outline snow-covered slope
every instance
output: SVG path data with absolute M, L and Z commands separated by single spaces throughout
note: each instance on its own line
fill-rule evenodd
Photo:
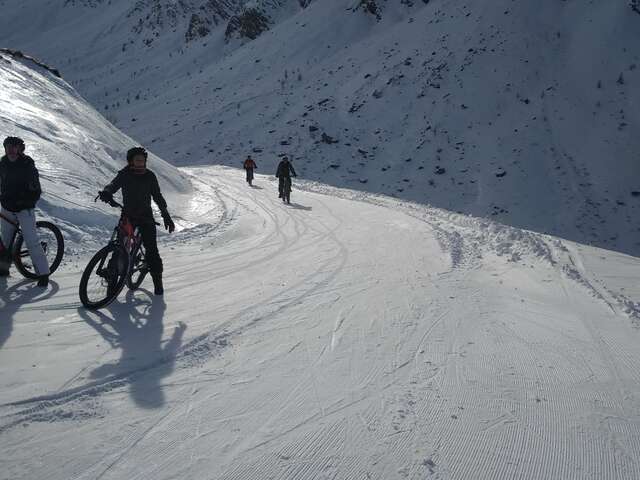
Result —
M 27 153 L 34 159 L 39 170 L 44 194 L 38 206 L 44 216 L 53 218 L 64 231 L 70 253 L 81 247 L 92 248 L 96 237 L 104 237 L 104 228 L 113 228 L 115 211 L 92 202 L 100 188 L 107 184 L 126 163 L 126 151 L 137 143 L 116 129 L 70 87 L 65 81 L 46 69 L 27 59 L 20 59 L 6 53 L 0 53 L 0 131 L 3 136 L 13 135 L 22 137 L 27 145 Z M 152 154 L 148 166 L 157 173 L 161 186 L 173 205 L 181 204 L 181 197 L 189 193 L 192 187 L 184 174 Z
M 15 275 L 0 280 L 0 478 L 14 480 L 125 479 L 376 479 L 631 479 L 640 477 L 640 374 L 640 259 L 422 205 L 296 179 L 292 206 L 280 203 L 273 176 L 259 175 L 251 189 L 237 170 L 225 167 L 176 168 L 152 157 L 172 206 L 179 206 L 181 231 L 159 238 L 165 265 L 165 297 L 151 295 L 149 278 L 137 292 L 125 292 L 108 308 L 92 313 L 78 303 L 78 281 L 90 249 L 115 219 L 90 201 L 121 164 L 122 153 L 134 142 L 110 126 L 64 82 L 42 68 L 1 55 L 0 70 L 1 129 L 25 137 L 43 175 L 43 212 L 62 224 L 68 240 L 67 261 L 43 290 Z
M 337 185 L 393 195 L 475 215 L 490 216 L 503 222 L 639 255 L 640 235 L 634 221 L 640 210 L 638 151 L 640 63 L 640 17 L 627 1 L 602 2 L 586 7 L 582 2 L 468 1 L 459 0 L 350 2 L 327 0 L 302 5 L 297 1 L 257 2 L 273 19 L 269 30 L 251 42 L 224 39 L 228 23 L 212 24 L 205 36 L 187 41 L 184 35 L 191 12 L 205 7 L 205 1 L 138 2 L 134 13 L 129 2 L 45 2 L 33 0 L 4 0 L 4 18 L 19 28 L 3 33 L 6 44 L 23 48 L 54 63 L 92 103 L 123 129 L 154 148 L 167 160 L 178 165 L 218 163 L 236 166 L 246 153 L 254 150 L 259 164 L 265 171 L 273 170 L 278 152 L 292 154 L 304 177 Z M 136 24 L 150 14 L 152 5 L 157 13 L 182 9 L 174 27 L 154 17 L 154 34 L 132 32 Z M 229 15 L 240 4 L 226 1 Z
M 165 260 L 166 296 L 154 298 L 147 290 L 125 293 L 110 308 L 94 313 L 78 307 L 76 269 L 68 267 L 55 275 L 47 292 L 14 278 L 0 281 L 0 477 L 13 480 L 124 479 L 370 479 L 374 480 L 435 479 L 537 480 L 542 478 L 620 480 L 640 477 L 640 375 L 640 333 L 633 323 L 640 310 L 622 299 L 640 300 L 639 259 L 532 234 L 397 200 L 297 182 L 291 207 L 281 205 L 273 179 L 259 176 L 252 190 L 232 168 L 210 167 L 186 171 L 193 176 L 200 229 L 183 232 L 162 250 Z

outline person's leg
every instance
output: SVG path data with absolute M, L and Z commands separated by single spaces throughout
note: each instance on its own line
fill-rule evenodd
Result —
M 146 223 L 139 226 L 141 232 L 142 240 L 145 250 L 146 261 L 152 278 L 154 283 L 154 293 L 159 294 L 163 294 L 162 274 L 163 270 L 163 263 L 158 251 L 157 242 L 157 232 L 155 223 Z
M 4 218 L 0 218 L 0 232 L 2 243 L 2 250 L 0 253 L 0 276 L 5 276 L 9 274 L 9 270 L 11 263 L 11 250 L 14 234 L 15 236 L 16 227 Z M 1 211 L 2 215 L 17 224 L 18 219 L 14 213 L 2 209 Z
M 23 237 L 31 258 L 36 273 L 40 276 L 48 276 L 50 272 L 48 262 L 37 233 L 35 213 L 34 209 L 21 210 L 16 214 L 21 228 Z
M 279 178 L 279 198 L 282 198 L 283 196 L 284 178 L 285 177 L 281 176 Z

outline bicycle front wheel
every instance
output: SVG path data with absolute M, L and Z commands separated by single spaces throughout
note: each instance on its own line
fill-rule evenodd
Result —
M 148 268 L 145 256 L 145 251 L 143 245 L 139 245 L 138 249 L 133 258 L 133 263 L 128 274 L 126 283 L 128 288 L 133 291 L 137 290 L 139 288 L 148 272 Z
M 129 274 L 129 256 L 121 246 L 110 244 L 98 251 L 88 263 L 81 278 L 79 289 L 80 300 L 85 307 L 91 309 L 96 309 L 104 307 L 111 303 L 118 295 L 124 286 Z
M 36 221 L 36 230 L 39 242 L 44 252 L 49 268 L 50 274 L 54 273 L 59 266 L 64 254 L 64 240 L 60 229 L 52 223 L 47 221 Z M 27 278 L 35 279 L 39 276 L 35 268 L 28 250 L 25 244 L 23 236 L 20 233 L 15 240 L 14 251 L 14 262 L 18 271 Z

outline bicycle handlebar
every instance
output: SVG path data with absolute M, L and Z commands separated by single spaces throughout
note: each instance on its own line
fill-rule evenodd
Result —
M 119 208 L 122 210 L 124 209 L 123 205 L 122 205 L 115 200 L 111 199 L 111 201 L 107 202 L 110 206 L 117 208 Z M 94 202 L 98 202 L 97 201 L 100 197 L 100 195 L 97 195 L 94 200 Z M 156 226 L 161 226 L 159 225 L 161 224 L 154 220 L 154 222 Z
M 104 203 L 108 203 L 111 206 L 117 208 L 123 209 L 124 208 L 123 205 L 112 199 L 109 201 Z M 95 197 L 94 202 L 96 202 L 100 197 L 100 195 L 99 194 Z

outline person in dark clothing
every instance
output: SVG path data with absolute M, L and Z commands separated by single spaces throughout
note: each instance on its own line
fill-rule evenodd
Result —
M 284 156 L 282 160 L 277 167 L 276 176 L 279 180 L 279 197 L 284 199 L 285 195 L 285 190 L 288 189 L 290 193 L 291 185 L 291 176 L 295 177 L 297 176 L 292 164 L 289 161 L 287 156 Z
M 21 138 L 15 137 L 7 137 L 3 143 L 5 154 L 0 160 L 0 201 L 2 217 L 1 224 L 1 244 L 8 246 L 12 243 L 16 230 L 15 224 L 19 224 L 36 272 L 38 276 L 38 286 L 45 288 L 48 284 L 49 268 L 46 256 L 39 239 L 36 228 L 35 207 L 42 193 L 40 184 L 38 171 L 32 158 L 24 154 L 25 144 Z M 0 276 L 8 276 L 11 261 L 10 252 L 4 251 L 0 256 Z
M 254 169 L 257 169 L 257 166 L 255 162 L 251 157 L 252 156 L 248 155 L 246 160 L 243 163 L 243 167 L 246 171 L 246 179 L 247 183 L 251 186 L 252 185 L 253 177 L 254 177 L 253 173 Z
M 154 285 L 154 294 L 159 295 L 164 294 L 162 279 L 163 263 L 158 251 L 156 226 L 151 207 L 151 198 L 156 204 L 160 210 L 164 223 L 164 227 L 171 233 L 175 230 L 175 226 L 168 211 L 166 202 L 161 193 L 156 175 L 150 170 L 146 168 L 148 154 L 143 147 L 134 147 L 127 152 L 127 160 L 128 166 L 119 171 L 114 180 L 99 193 L 100 199 L 107 203 L 113 201 L 113 195 L 122 188 L 123 206 L 123 214 L 129 218 L 133 225 L 139 227 L 145 252 L 147 262 Z

